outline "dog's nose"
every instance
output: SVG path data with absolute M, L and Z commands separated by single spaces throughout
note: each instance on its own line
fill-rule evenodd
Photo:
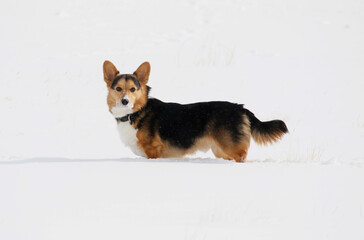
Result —
M 122 99 L 122 104 L 124 105 L 126 105 L 130 102 L 126 99 Z

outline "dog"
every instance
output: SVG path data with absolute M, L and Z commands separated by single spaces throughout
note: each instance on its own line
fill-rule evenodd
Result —
M 255 115 L 241 104 L 220 101 L 195 103 L 191 104 L 166 103 L 154 98 L 149 97 L 151 88 L 147 85 L 151 69 L 150 63 L 146 62 L 142 63 L 133 74 L 120 74 L 116 67 L 109 61 L 105 61 L 103 65 L 104 80 L 108 88 L 107 103 L 110 111 L 117 121 L 117 126 L 122 142 L 132 150 L 136 155 L 148 158 L 175 158 L 194 153 L 198 150 L 205 151 L 211 149 L 215 157 L 240 162 L 245 162 L 252 137 L 257 144 L 264 145 L 278 141 L 288 130 L 286 124 L 281 120 L 275 120 L 264 122 L 260 121 Z

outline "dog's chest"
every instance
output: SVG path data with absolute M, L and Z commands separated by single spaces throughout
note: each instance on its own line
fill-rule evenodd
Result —
M 131 124 L 130 124 L 128 120 L 127 122 L 119 122 L 117 125 L 117 129 L 121 140 L 123 144 L 131 149 L 133 153 L 139 156 L 146 157 L 145 153 L 141 150 L 137 143 L 138 141 L 137 136 L 136 138 L 137 130 L 138 129 L 133 128 Z M 117 106 L 119 107 L 113 107 L 112 109 L 112 113 L 114 117 L 119 118 L 131 113 L 132 113 L 131 109 L 129 108 L 123 107 Z
M 137 136 L 136 138 L 137 130 L 134 128 L 133 128 L 129 122 L 121 122 L 117 124 L 117 128 L 119 133 L 120 138 L 123 144 L 131 149 L 133 153 L 139 156 L 145 157 L 146 156 L 145 154 L 140 148 L 137 143 L 138 141 Z

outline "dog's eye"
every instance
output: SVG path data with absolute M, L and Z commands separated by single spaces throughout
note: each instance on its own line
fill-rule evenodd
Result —
M 133 88 L 130 89 L 131 92 L 134 92 L 135 90 L 134 86 Z
M 122 88 L 118 87 L 117 86 L 116 91 L 120 92 L 121 90 L 122 92 Z

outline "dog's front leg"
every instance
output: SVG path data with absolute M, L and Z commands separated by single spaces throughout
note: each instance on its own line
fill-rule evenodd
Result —
M 152 137 L 146 132 L 139 130 L 137 134 L 138 142 L 138 146 L 143 150 L 147 157 L 147 158 L 151 158 L 155 159 L 156 158 L 160 158 L 164 149 L 164 145 L 162 141 L 159 136 L 154 136 Z

